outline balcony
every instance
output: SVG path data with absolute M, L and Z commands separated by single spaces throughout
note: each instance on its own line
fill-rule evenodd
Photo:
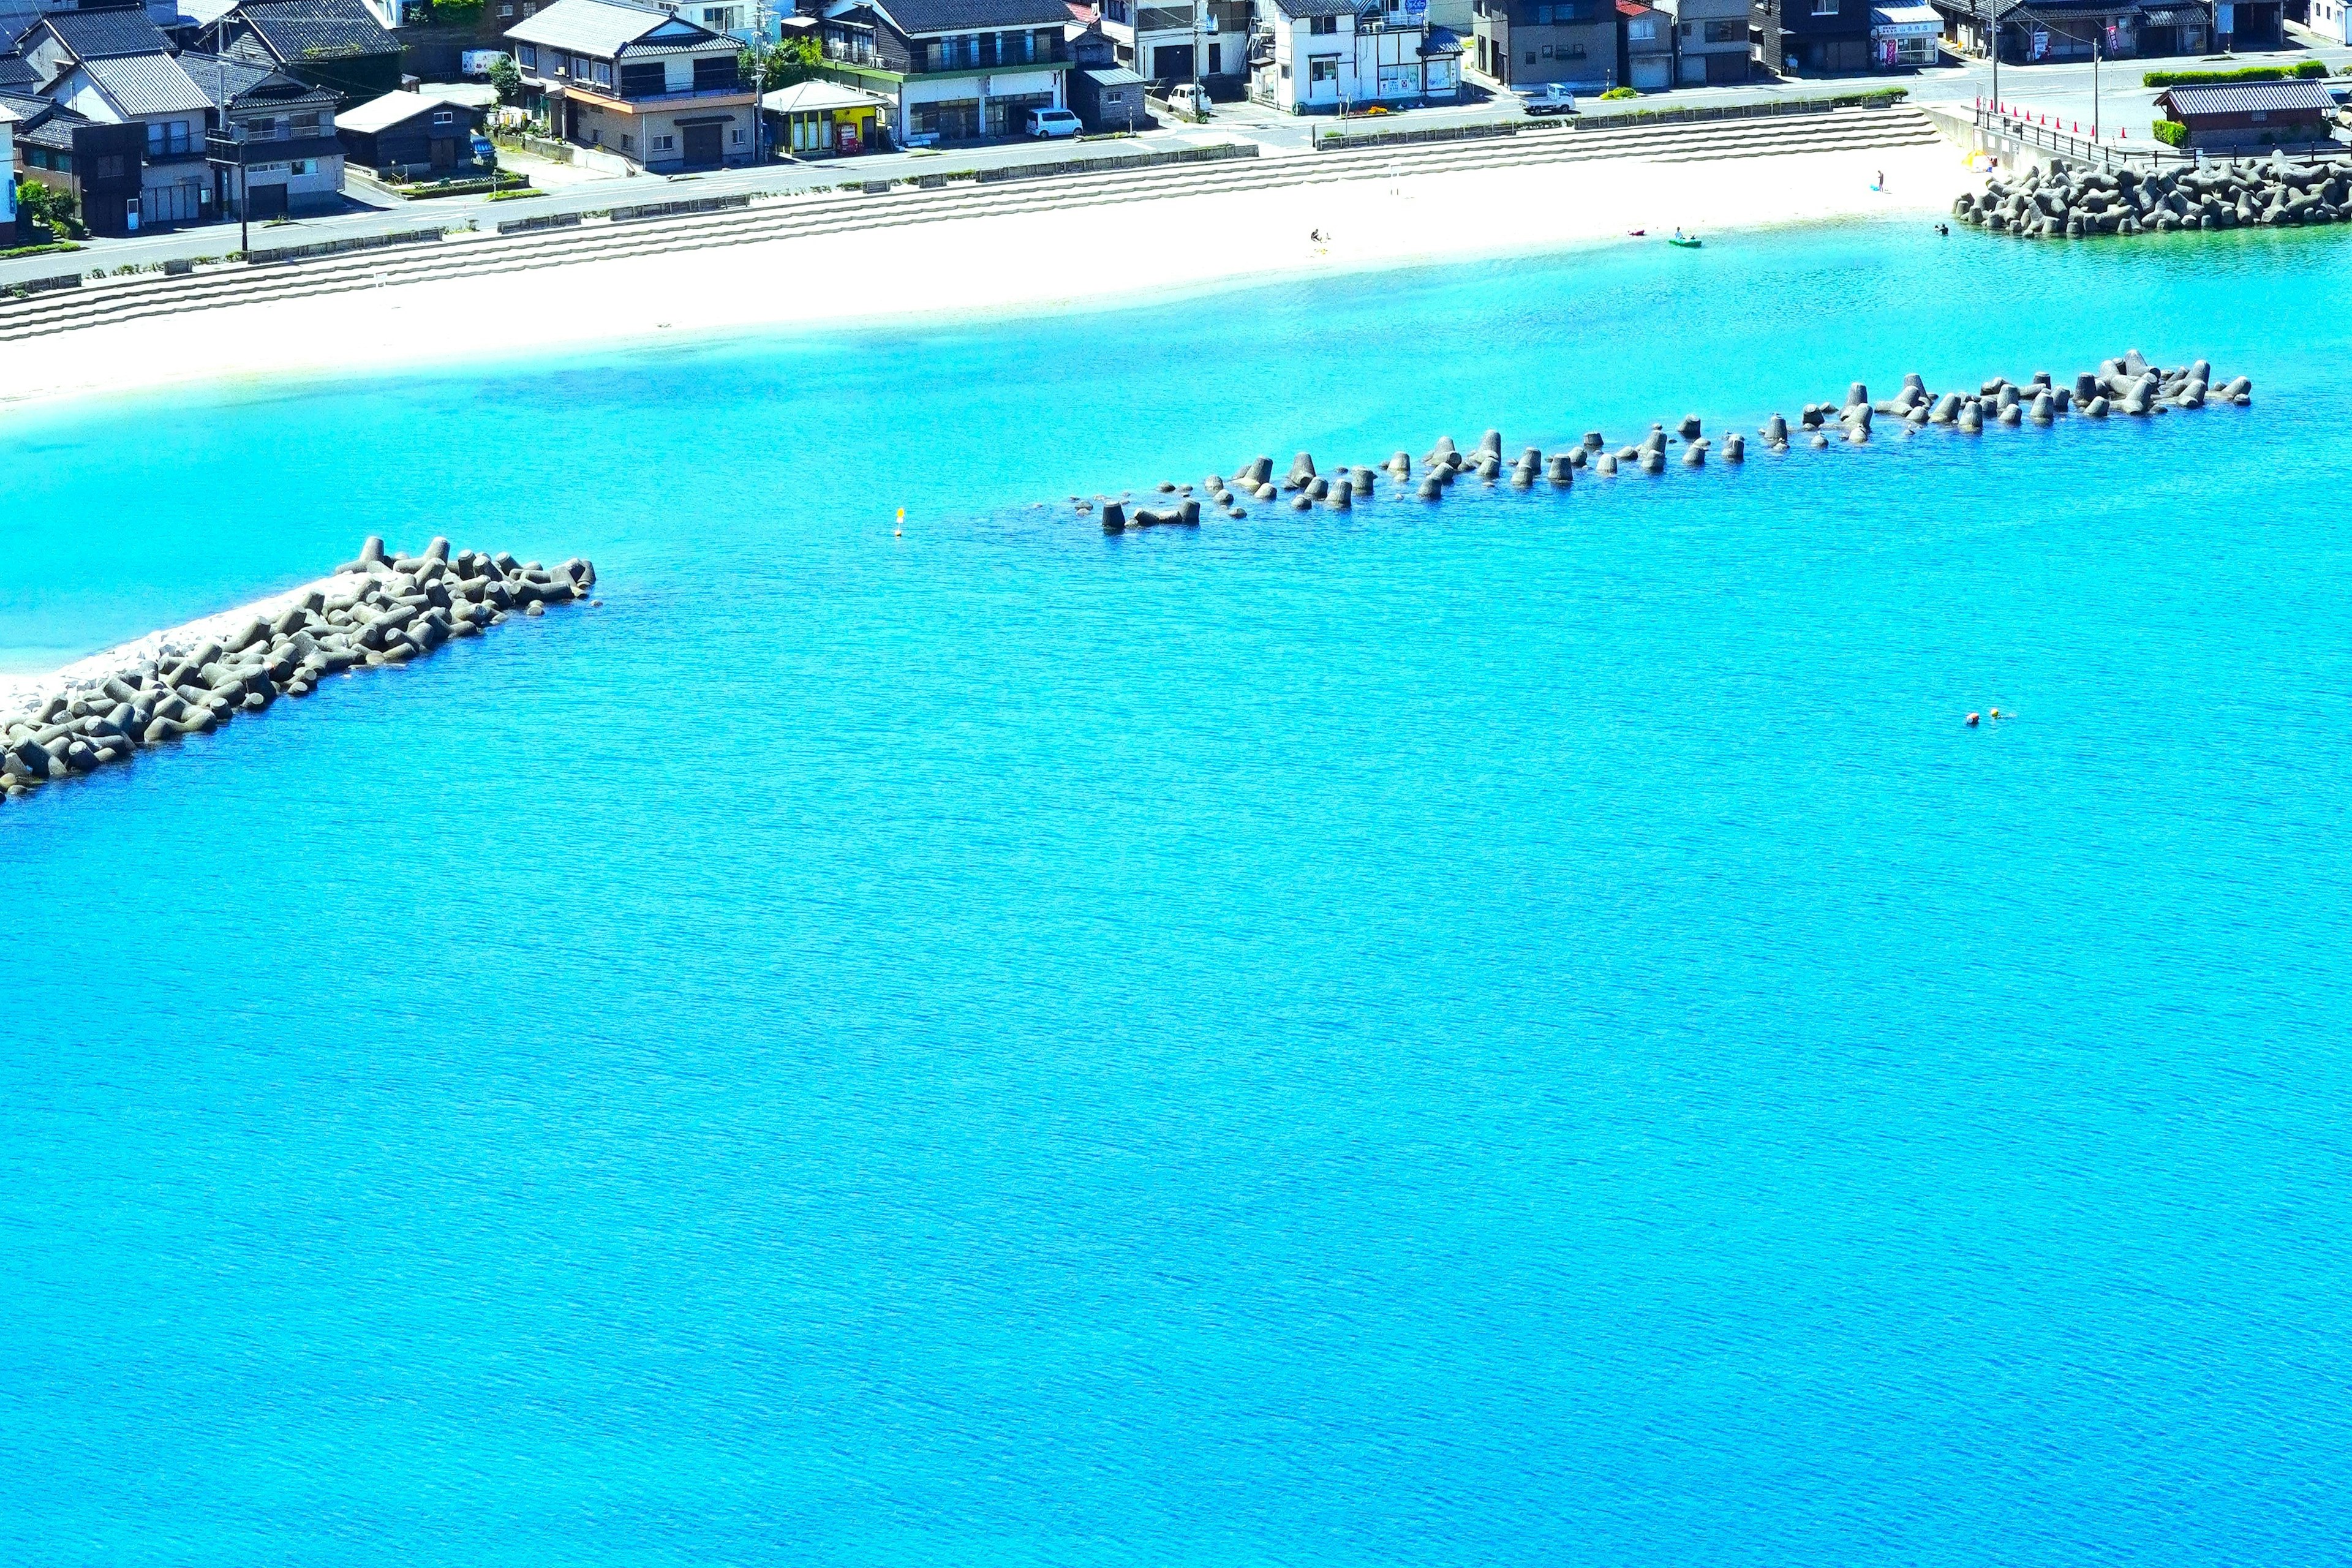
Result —
M 677 90 L 633 90 L 627 83 L 619 85 L 576 78 L 559 71 L 544 79 L 545 85 L 573 94 L 635 107 L 657 107 L 673 104 L 689 104 L 698 100 L 746 97 L 751 92 L 751 84 L 732 75 L 722 83 L 713 81 Z

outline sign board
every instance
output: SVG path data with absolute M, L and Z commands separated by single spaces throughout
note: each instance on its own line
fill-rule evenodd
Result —
M 2049 46 L 2049 35 L 2046 31 L 2036 29 L 2032 36 L 2031 58 L 2037 60 L 2043 58 L 2047 53 Z
M 1409 17 L 1425 17 L 1427 7 L 1427 0 L 1405 0 L 1405 13 Z

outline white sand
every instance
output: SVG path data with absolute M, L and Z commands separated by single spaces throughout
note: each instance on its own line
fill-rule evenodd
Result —
M 86 329 L 44 340 L 9 376 L 9 398 L 19 401 L 152 388 L 169 381 L 220 381 L 452 364 L 526 352 L 609 345 L 763 326 L 810 326 L 928 315 L 1027 312 L 1171 297 L 1288 277 L 1552 250 L 1589 242 L 1650 244 L 1679 226 L 1720 246 L 1756 227 L 1864 216 L 1934 217 L 1975 184 L 1958 149 L 1940 143 L 1921 147 L 1679 163 L 1541 163 L 1466 173 L 1387 175 L 1347 182 L 948 221 L 926 229 L 891 228 L 656 256 L 552 264 L 530 277 L 421 282 Z M 273 616 L 322 581 L 159 632 L 38 676 L 0 676 L 0 717 L 164 652 L 182 653 L 259 615 Z M 1705 257 L 1660 254 L 1661 265 L 1689 266 L 1695 287 L 1705 279 Z
M 355 574 L 317 580 L 226 611 L 216 613 L 110 647 L 45 673 L 0 674 L 0 725 L 76 689 L 91 687 L 152 661 L 183 657 L 210 639 L 225 639 L 257 616 L 271 619 L 315 590 L 331 595 L 352 590 L 364 581 Z
M 1546 164 L 1391 177 L 952 220 L 918 230 L 906 227 L 761 242 L 668 255 L 551 263 L 524 281 L 518 276 L 389 284 L 377 289 L 79 330 L 41 341 L 7 382 L 14 401 L 153 387 L 161 383 L 411 368 L 539 351 L 629 343 L 670 334 L 709 335 L 758 326 L 815 326 L 919 315 L 1038 311 L 1173 296 L 1287 277 L 1554 249 L 1595 241 L 1653 243 L 1677 225 L 1722 245 L 1738 230 L 1855 216 L 1908 215 L 1925 219 L 1947 212 L 1953 195 L 1975 182 L 1951 145 L 1652 164 L 1641 161 Z M 1650 241 L 1626 241 L 1629 229 L 1648 228 Z

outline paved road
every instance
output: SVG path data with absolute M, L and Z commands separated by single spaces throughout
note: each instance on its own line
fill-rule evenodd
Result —
M 476 196 L 368 207 L 255 230 L 256 247 L 289 245 L 472 222 L 487 228 L 499 220 L 534 214 L 594 210 L 616 205 L 727 194 L 782 194 L 856 179 L 875 179 L 1244 140 L 1257 142 L 1265 157 L 1309 156 L 1312 131 L 1329 120 L 1281 115 L 1255 104 L 1220 105 L 1208 126 L 1160 124 L 1129 140 L 1080 143 L 1016 143 L 985 148 L 871 155 L 849 161 L 783 164 L 675 177 L 649 176 L 586 182 L 525 201 L 491 204 Z M 2000 68 L 2000 96 L 2009 103 L 2088 127 L 2093 119 L 2137 141 L 2151 121 L 2153 91 L 2139 85 L 2145 70 L 2284 62 L 2316 54 L 2339 69 L 2352 59 L 2352 50 L 2339 47 L 2263 54 L 2116 62 L 2094 70 L 2087 63 Z M 1992 69 L 1983 63 L 1887 77 L 1774 81 L 1739 88 L 1690 89 L 1643 95 L 1645 109 L 1730 104 L 1891 85 L 1905 86 L 1917 101 L 1966 103 L 1992 96 Z M 238 247 L 236 225 L 214 225 L 128 240 L 93 242 L 81 253 L 0 263 L 0 284 L 66 272 L 222 255 Z M 1469 103 L 1398 113 L 1383 122 L 1397 128 L 1433 127 L 1521 118 L 1519 100 L 1507 94 Z

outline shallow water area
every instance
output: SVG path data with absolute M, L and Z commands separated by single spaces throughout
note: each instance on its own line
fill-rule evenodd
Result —
M 0 1321 L 0 1550 L 39 1563 L 2204 1563 L 2340 1557 L 2347 1449 L 2347 791 L 2352 300 L 2338 235 L 2289 231 L 2056 247 L 1863 226 L 1320 281 L 1118 311 L 572 357 L 439 376 L 16 412 L 0 429 L 20 506 L 0 591 L 0 646 L 93 648 L 318 574 L 371 533 L 596 560 L 604 607 L 551 612 L 0 810 L 1 977 L 23 1023 L 0 1048 L 0 1195 L 16 1305 Z M 2081 370 L 2129 346 L 2254 377 L 2254 407 L 1961 436 L 1948 430 L 1531 492 L 1499 489 L 1106 537 L 1065 498 L 1227 472 L 1255 454 L 1370 463 L 1499 426 L 1507 454 L 1699 412 L 1716 433 L 1844 392 Z

